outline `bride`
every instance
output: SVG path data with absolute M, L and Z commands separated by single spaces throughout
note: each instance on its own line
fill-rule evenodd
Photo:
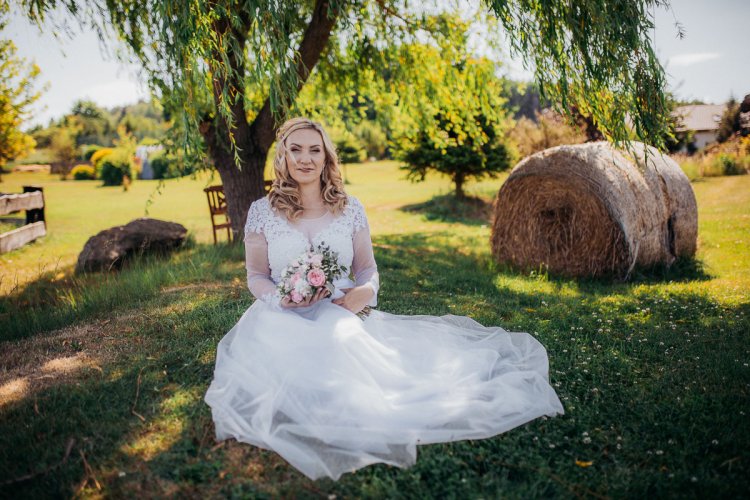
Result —
M 563 414 L 563 407 L 548 381 L 548 362 L 545 348 L 529 334 L 483 326 L 469 318 L 457 316 L 404 316 L 368 309 L 376 305 L 379 282 L 366 215 L 358 199 L 345 194 L 334 146 L 320 124 L 304 118 L 293 118 L 278 129 L 274 187 L 268 196 L 251 204 L 244 229 L 248 288 L 257 299 L 218 345 L 214 377 L 204 399 L 211 408 L 218 441 L 230 438 L 274 451 L 311 479 L 327 476 L 333 478 L 377 462 L 406 468 L 416 462 L 416 445 L 495 436 L 544 415 Z M 325 289 L 299 303 L 280 296 L 277 286 L 286 267 L 309 248 L 325 245 L 338 254 L 338 263 L 350 270 L 352 275 L 336 280 L 333 296 Z

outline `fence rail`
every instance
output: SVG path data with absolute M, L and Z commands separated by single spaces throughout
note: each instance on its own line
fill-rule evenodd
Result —
M 42 188 L 35 186 L 23 186 L 24 193 L 14 194 L 0 194 L 0 216 L 24 210 L 26 212 L 25 225 L 4 233 L 0 235 L 0 253 L 4 253 L 18 248 L 38 238 L 46 235 L 46 226 L 44 210 L 45 202 Z
M 42 191 L 36 191 L 19 194 L 8 194 L 0 195 L 0 215 L 4 215 L 23 210 L 39 209 L 44 207 L 44 199 Z

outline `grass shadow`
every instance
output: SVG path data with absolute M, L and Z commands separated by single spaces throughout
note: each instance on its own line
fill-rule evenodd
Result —
M 590 277 L 573 277 L 558 273 L 552 272 L 543 264 L 536 268 L 521 268 L 505 263 L 495 263 L 496 271 L 512 275 L 534 277 L 548 280 L 569 281 L 574 280 L 581 287 L 595 289 L 608 285 L 627 284 L 653 284 L 673 282 L 678 283 L 686 283 L 698 281 L 708 281 L 717 277 L 707 271 L 705 264 L 701 260 L 694 257 L 690 258 L 683 257 L 676 260 L 670 265 L 661 264 L 645 267 L 634 267 L 627 279 L 615 274 L 607 274 Z
M 457 222 L 472 226 L 488 224 L 492 216 L 492 202 L 478 197 L 468 196 L 462 199 L 457 198 L 454 194 L 436 196 L 425 202 L 402 206 L 401 210 L 405 212 L 423 214 L 427 220 L 436 220 L 446 222 Z
M 18 339 L 92 318 L 102 313 L 108 314 L 116 310 L 146 303 L 160 292 L 162 287 L 177 283 L 196 282 L 219 279 L 230 281 L 235 278 L 244 261 L 244 250 L 241 245 L 220 245 L 198 244 L 191 242 L 176 252 L 168 255 L 149 254 L 129 259 L 120 270 L 75 274 L 72 267 L 43 272 L 37 279 L 30 282 L 20 291 L 0 297 L 0 341 Z
M 750 430 L 745 424 L 750 373 L 745 365 L 750 334 L 750 304 L 725 305 L 702 293 L 700 287 L 671 289 L 660 283 L 584 283 L 540 274 L 529 276 L 499 271 L 488 254 L 448 245 L 438 233 L 377 236 L 375 251 L 382 279 L 379 309 L 398 314 L 467 314 L 483 324 L 532 333 L 546 348 L 550 361 L 550 376 L 567 413 L 554 419 L 539 419 L 491 439 L 420 446 L 418 463 L 406 470 L 376 464 L 337 480 L 309 481 L 273 453 L 237 443 L 215 444 L 209 408 L 201 401 L 212 375 L 216 344 L 253 301 L 241 281 L 230 288 L 212 287 L 205 281 L 191 288 L 192 277 L 213 275 L 216 255 L 209 249 L 193 254 L 192 263 L 206 274 L 179 274 L 173 292 L 160 293 L 137 308 L 128 330 L 113 324 L 105 334 L 123 338 L 131 348 L 123 357 L 88 374 L 76 384 L 58 385 L 0 409 L 0 483 L 59 464 L 69 438 L 76 442 L 67 462 L 30 480 L 0 485 L 0 496 L 33 497 L 91 495 L 103 496 L 270 497 L 504 497 L 519 498 L 594 496 L 738 497 L 748 490 L 750 473 Z M 214 284 L 242 271 L 240 263 L 214 276 Z M 162 262 L 153 265 L 173 269 L 178 263 Z M 224 258 L 237 258 L 233 250 L 225 249 Z

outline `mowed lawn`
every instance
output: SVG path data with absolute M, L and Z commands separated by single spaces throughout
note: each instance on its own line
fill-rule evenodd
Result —
M 184 225 L 197 243 L 213 242 L 207 200 L 203 189 L 208 186 L 221 183 L 217 173 L 212 174 L 204 172 L 193 178 L 188 177 L 163 181 L 135 181 L 127 192 L 120 187 L 103 187 L 100 181 L 63 181 L 56 175 L 37 173 L 20 173 L 4 174 L 0 192 L 19 193 L 26 184 L 44 187 L 48 236 L 13 252 L 0 255 L 0 295 L 16 291 L 45 273 L 52 272 L 58 276 L 69 275 L 87 239 L 103 229 L 124 224 L 136 218 L 145 216 L 177 222 Z M 374 233 L 409 232 L 428 227 L 419 222 L 420 217 L 400 214 L 398 207 L 428 199 L 433 195 L 450 193 L 450 184 L 446 179 L 432 178 L 423 183 L 415 184 L 405 181 L 395 162 L 380 162 L 371 164 L 347 166 L 348 190 L 366 204 Z M 474 185 L 477 193 L 491 198 L 501 184 L 501 179 Z M 219 233 L 220 240 L 225 241 L 226 233 Z
M 489 250 L 490 225 L 482 221 L 445 222 L 405 207 L 451 191 L 448 180 L 434 177 L 421 184 L 409 184 L 393 162 L 347 166 L 348 190 L 366 204 L 382 280 L 379 308 L 396 314 L 467 314 L 481 323 L 534 334 L 548 348 L 551 380 L 566 407 L 565 416 L 534 421 L 493 439 L 423 446 L 416 466 L 402 470 L 379 464 L 345 476 L 339 481 L 308 481 L 273 453 L 234 442 L 215 443 L 209 409 L 202 400 L 212 373 L 217 342 L 253 301 L 245 287 L 242 247 L 213 246 L 203 186 L 219 182 L 204 177 L 166 181 L 158 195 L 156 181 L 136 181 L 127 193 L 92 181 L 74 182 L 43 174 L 5 174 L 1 191 L 20 192 L 22 184 L 44 185 L 49 236 L 0 258 L 0 495 L 15 497 L 75 496 L 216 497 L 512 497 L 747 497 L 750 493 L 750 366 L 750 176 L 713 178 L 693 183 L 699 206 L 699 249 L 696 262 L 682 262 L 670 269 L 638 272 L 630 283 L 561 279 L 540 272 L 519 273 L 492 262 Z M 168 259 L 145 259 L 114 275 L 73 276 L 72 268 L 85 240 L 99 230 L 143 216 L 150 196 L 149 216 L 184 223 L 195 242 Z M 491 200 L 505 177 L 469 185 L 469 192 Z

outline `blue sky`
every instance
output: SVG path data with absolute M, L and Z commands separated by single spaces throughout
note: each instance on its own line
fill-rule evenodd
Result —
M 750 17 L 750 0 L 673 0 L 671 11 L 660 9 L 655 10 L 656 28 L 653 36 L 657 53 L 667 72 L 670 89 L 683 99 L 698 99 L 714 103 L 725 102 L 731 94 L 740 99 L 750 92 L 750 57 L 747 51 L 747 37 L 744 25 Z M 93 32 L 77 30 L 72 38 L 64 36 L 55 38 L 49 30 L 42 32 L 30 24 L 17 12 L 12 12 L 11 21 L 0 36 L 12 39 L 18 47 L 20 55 L 36 62 L 41 68 L 43 81 L 50 83 L 48 89 L 37 103 L 34 116 L 30 124 L 45 124 L 52 118 L 57 118 L 70 110 L 74 101 L 85 98 L 107 107 L 131 103 L 146 97 L 148 92 L 138 76 L 138 66 L 119 62 L 112 53 L 117 47 L 103 48 Z M 529 73 L 523 70 L 521 61 L 510 60 L 508 64 L 510 76 L 521 79 L 528 78 Z M 681 24 L 686 36 L 681 40 L 677 38 L 676 21 Z

